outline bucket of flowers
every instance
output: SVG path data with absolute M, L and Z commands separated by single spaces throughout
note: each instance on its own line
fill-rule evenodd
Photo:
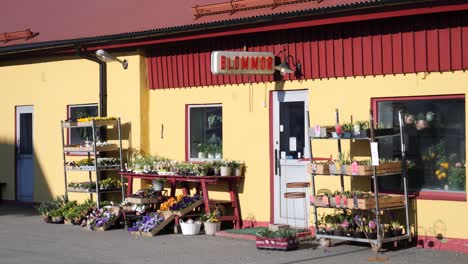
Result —
M 200 220 L 203 222 L 206 236 L 207 235 L 215 235 L 216 231 L 219 231 L 221 228 L 221 223 L 218 218 L 219 216 L 219 212 L 216 210 L 215 210 L 209 214 L 205 214 L 201 215 Z
M 134 222 L 131 227 L 128 228 L 128 231 L 133 234 L 137 235 L 146 236 L 154 236 L 165 226 L 161 225 L 164 221 L 165 219 L 157 213 L 151 213 L 147 215 L 142 217 L 141 220 Z

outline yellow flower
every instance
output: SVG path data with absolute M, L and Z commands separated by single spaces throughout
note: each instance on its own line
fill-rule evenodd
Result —
M 436 173 L 435 171 L 436 175 L 440 175 L 441 171 L 440 173 L 440 170 L 436 170 Z
M 441 162 L 441 167 L 442 167 L 446 169 L 448 169 L 449 165 L 449 163 L 447 162 L 443 162 L 442 164 Z
M 433 151 L 431 154 L 432 159 L 433 158 L 435 157 L 435 153 Z

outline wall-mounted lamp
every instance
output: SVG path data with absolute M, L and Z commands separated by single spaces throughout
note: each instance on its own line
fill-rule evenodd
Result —
M 286 49 L 284 49 L 283 52 L 284 56 L 284 60 L 280 64 L 275 67 L 275 69 L 279 71 L 282 76 L 286 75 L 287 74 L 294 73 L 295 77 L 297 78 L 301 78 L 302 76 L 302 66 L 299 60 L 295 61 L 293 56 L 289 55 L 291 54 L 286 55 Z M 296 68 L 295 70 L 291 69 L 288 59 L 291 58 L 291 61 Z
M 128 68 L 128 64 L 127 60 L 123 60 L 123 61 L 105 51 L 101 49 L 102 50 L 97 50 L 95 53 L 97 58 L 102 61 L 107 62 L 117 62 L 121 63 L 124 69 L 126 69 Z

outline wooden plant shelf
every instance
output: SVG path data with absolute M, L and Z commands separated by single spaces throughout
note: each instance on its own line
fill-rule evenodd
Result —
M 311 200 L 311 204 L 317 207 L 328 208 L 344 208 L 351 209 L 368 210 L 375 209 L 375 195 L 371 195 L 370 197 L 366 198 L 345 198 L 341 197 L 338 204 L 335 197 L 328 198 L 327 196 L 321 195 L 313 196 L 313 200 Z M 379 196 L 379 209 L 402 208 L 405 204 L 405 197 L 402 195 L 386 195 L 382 196 Z
M 164 227 L 168 225 L 171 221 L 173 221 L 175 217 L 174 215 L 170 215 L 161 223 L 159 224 L 157 228 L 154 229 L 149 232 L 133 231 L 130 232 L 131 234 L 136 235 L 149 237 L 153 237 L 154 236 L 164 229 Z
M 67 153 L 70 152 L 94 152 L 94 146 L 80 147 L 82 146 L 65 146 L 63 150 L 63 151 Z M 114 151 L 118 150 L 118 146 L 115 144 L 111 144 L 107 145 L 101 146 L 96 147 L 96 151 L 99 152 L 110 151 Z
M 63 122 L 62 125 L 63 128 L 83 127 L 92 127 L 93 125 L 93 121 L 90 121 L 86 122 Z M 118 124 L 118 120 L 117 119 L 115 120 L 108 120 L 98 121 L 94 121 L 96 127 L 109 126 L 114 126 Z

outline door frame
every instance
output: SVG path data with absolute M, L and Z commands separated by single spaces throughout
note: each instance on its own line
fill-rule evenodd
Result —
M 273 101 L 275 92 L 281 92 L 276 90 L 269 91 L 269 147 L 270 169 L 270 223 L 274 223 L 275 215 L 275 200 L 274 202 L 275 195 L 275 191 L 274 187 L 275 181 L 274 167 L 275 163 L 274 158 L 275 160 L 274 153 L 274 143 L 273 145 L 274 137 L 274 114 L 273 110 L 274 106 L 274 102 Z M 308 89 L 300 89 L 296 90 L 286 90 L 288 91 L 280 90 L 285 92 L 292 91 L 308 91 Z M 306 108 L 310 107 L 309 106 L 309 98 L 307 98 L 306 104 Z M 306 142 L 308 139 L 306 136 Z M 309 109 L 305 109 L 306 111 Z M 308 197 L 305 198 L 308 199 Z
M 14 117 L 14 165 L 13 169 L 14 173 L 14 184 L 15 182 L 14 191 L 15 201 L 19 201 L 18 184 L 19 184 L 18 165 L 18 134 L 19 130 L 18 115 L 19 113 L 18 108 L 24 108 L 29 110 L 32 115 L 32 123 L 33 121 L 32 127 L 34 123 L 34 111 L 33 105 L 17 105 L 15 106 Z M 33 197 L 34 195 L 34 182 L 33 184 Z M 34 155 L 33 156 L 33 165 L 34 163 Z M 33 148 L 33 152 L 34 154 L 34 149 Z M 34 169 L 33 167 L 33 171 L 34 173 Z M 33 174 L 33 178 L 34 180 L 34 176 Z

